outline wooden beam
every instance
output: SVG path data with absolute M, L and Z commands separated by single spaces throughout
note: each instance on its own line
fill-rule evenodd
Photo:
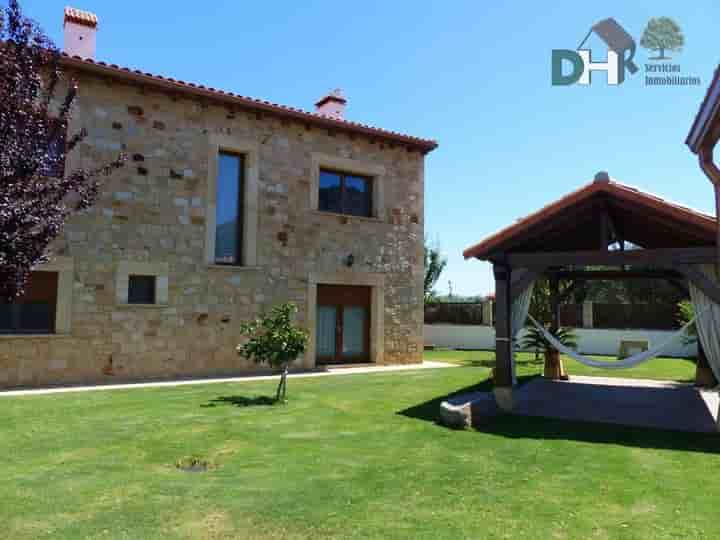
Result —
M 511 274 L 511 268 L 505 265 L 495 264 L 493 270 L 495 278 L 496 296 L 496 319 L 495 323 L 496 345 L 496 362 L 494 378 L 494 385 L 500 387 L 511 388 L 514 383 L 514 369 L 511 342 L 511 298 L 510 294 Z
M 630 265 L 652 266 L 664 268 L 683 263 L 708 263 L 715 262 L 716 256 L 716 251 L 714 247 L 696 247 L 692 248 L 670 248 L 621 251 L 591 251 L 557 252 L 513 253 L 506 255 L 507 264 L 516 267 L 536 268 L 540 267 L 574 265 L 578 266 L 595 265 L 615 266 Z
M 671 285 L 681 292 L 685 297 L 689 297 L 689 289 L 685 282 L 682 280 L 673 279 L 669 279 L 668 282 Z
M 546 240 L 549 235 L 556 234 L 561 236 L 567 234 L 567 231 L 578 227 L 578 225 L 584 221 L 588 221 L 590 214 L 597 212 L 598 204 L 596 200 L 590 200 L 577 207 L 567 210 L 547 222 L 541 222 L 531 228 L 520 235 L 509 245 L 503 246 L 503 250 L 511 249 L 515 246 L 520 245 L 525 245 L 536 241 L 539 239 Z
M 674 280 L 683 279 L 683 275 L 679 271 L 669 270 L 599 270 L 595 271 L 577 270 L 565 270 L 561 271 L 551 271 L 547 274 L 561 279 L 603 280 L 640 279 L 659 279 Z
M 610 243 L 610 221 L 607 203 L 605 203 L 601 206 L 600 221 L 600 228 L 599 249 L 606 252 Z
M 678 221 L 666 215 L 648 213 L 638 214 L 638 207 L 633 204 L 618 200 L 613 202 L 613 205 L 618 211 L 632 215 L 640 216 L 646 228 L 654 230 L 658 229 L 657 234 L 660 235 L 671 233 L 682 238 L 693 237 L 700 243 L 710 240 L 708 233 L 702 227 Z
M 621 246 L 621 249 L 624 249 L 624 244 L 623 235 L 620 230 L 618 226 L 615 218 L 608 205 L 607 212 L 608 222 L 612 240 L 614 242 L 619 242 Z
M 688 280 L 716 303 L 720 303 L 720 286 L 699 270 L 692 266 L 684 264 L 679 264 L 675 266 L 681 273 L 685 275 Z

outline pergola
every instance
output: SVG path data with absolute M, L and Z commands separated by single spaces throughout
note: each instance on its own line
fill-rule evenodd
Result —
M 512 340 L 512 308 L 514 300 L 535 280 L 544 276 L 549 279 L 553 300 L 554 325 L 558 326 L 558 280 L 629 279 L 663 278 L 685 289 L 689 281 L 715 302 L 720 303 L 720 287 L 696 267 L 701 263 L 715 263 L 717 227 L 715 218 L 612 180 L 605 171 L 596 175 L 594 181 L 500 231 L 464 251 L 464 256 L 490 262 L 493 266 L 496 289 L 496 360 L 494 393 L 499 406 L 510 411 L 513 405 L 512 392 L 515 376 Z M 707 379 L 712 376 L 701 350 L 697 377 Z

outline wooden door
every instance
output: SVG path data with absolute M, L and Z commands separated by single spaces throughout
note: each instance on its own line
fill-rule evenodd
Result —
M 362 362 L 370 362 L 370 335 L 371 289 L 364 286 L 318 285 L 317 300 L 317 360 L 318 364 Z

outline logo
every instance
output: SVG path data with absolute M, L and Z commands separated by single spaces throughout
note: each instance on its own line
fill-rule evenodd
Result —
M 592 73 L 601 71 L 606 73 L 607 84 L 611 86 L 621 85 L 626 79 L 626 74 L 635 75 L 639 70 L 634 60 L 638 48 L 634 39 L 614 18 L 607 18 L 593 25 L 576 50 L 562 49 L 552 49 L 551 77 L 553 86 L 567 86 L 576 84 L 588 87 L 592 82 Z M 645 86 L 694 86 L 702 84 L 700 78 L 695 76 L 681 76 L 682 69 L 680 64 L 667 62 L 672 59 L 668 54 L 682 51 L 685 44 L 685 38 L 679 25 L 670 17 L 658 17 L 649 19 L 640 39 L 640 46 L 650 52 L 649 62 L 644 64 L 645 76 L 644 80 Z M 593 34 L 607 46 L 606 61 L 594 60 L 590 48 L 583 48 Z
M 659 61 L 672 59 L 665 55 L 666 51 L 681 51 L 684 44 L 684 36 L 679 26 L 675 21 L 668 17 L 651 18 L 642 35 L 640 43 L 641 47 L 653 51 L 657 52 L 659 56 L 648 58 L 652 61 Z
M 576 51 L 565 49 L 556 49 L 552 51 L 552 84 L 556 86 L 565 86 L 577 83 L 586 86 L 591 84 L 591 73 L 598 71 L 603 71 L 607 73 L 607 80 L 609 85 L 618 85 L 624 83 L 626 70 L 633 74 L 638 71 L 638 66 L 632 61 L 636 51 L 636 43 L 629 33 L 611 17 L 594 24 L 578 47 Z M 582 48 L 593 33 L 597 35 L 607 46 L 607 60 L 603 62 L 593 62 L 591 50 Z M 563 73 L 564 61 L 569 62 L 572 69 L 569 73 Z

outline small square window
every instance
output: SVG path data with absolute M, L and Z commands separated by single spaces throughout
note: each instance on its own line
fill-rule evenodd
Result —
M 372 217 L 372 178 L 322 169 L 319 173 L 319 186 L 318 207 L 320 211 L 367 217 Z
M 55 318 L 57 306 L 58 282 L 58 272 L 37 271 L 32 272 L 25 289 L 25 294 L 17 299 L 12 303 L 0 303 L 0 334 L 47 334 L 55 332 Z
M 156 304 L 156 299 L 155 291 L 156 289 L 156 276 L 134 275 L 130 275 L 128 282 L 128 304 Z

